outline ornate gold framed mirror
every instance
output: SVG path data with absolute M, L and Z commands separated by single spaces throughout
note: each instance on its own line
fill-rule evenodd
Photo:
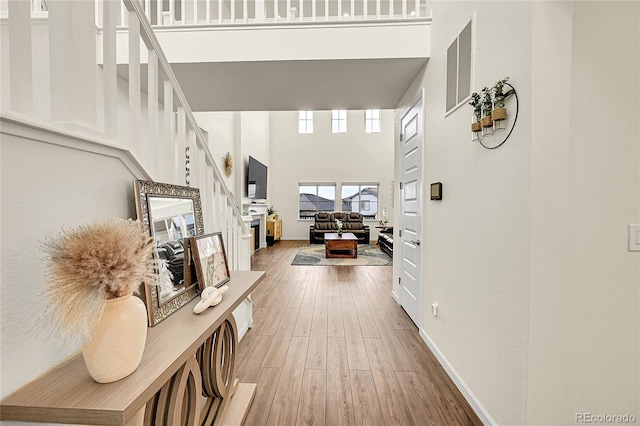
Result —
M 155 238 L 155 255 L 160 266 L 157 272 L 164 277 L 160 286 L 152 286 L 144 285 L 144 292 L 150 326 L 154 326 L 197 296 L 198 290 L 195 275 L 191 273 L 190 258 L 184 239 L 204 234 L 204 226 L 199 188 L 195 188 L 140 180 L 135 180 L 134 185 L 137 216 L 144 230 Z

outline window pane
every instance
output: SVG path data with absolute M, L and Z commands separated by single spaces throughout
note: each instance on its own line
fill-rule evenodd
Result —
M 459 37 L 459 52 L 458 75 L 458 92 L 457 101 L 460 102 L 470 95 L 471 73 L 471 25 L 471 20 L 461 33 Z
M 304 111 L 300 110 L 298 118 L 298 133 L 313 133 L 313 111 Z
M 317 188 L 316 186 L 309 186 L 299 185 L 299 219 L 306 219 L 313 218 L 313 216 L 316 212 Z
M 361 187 L 361 209 L 360 213 L 367 219 L 377 219 L 378 213 L 378 185 L 373 186 L 369 185 Z
M 342 188 L 342 211 L 347 212 L 359 212 L 359 186 L 343 185 Z
M 449 47 L 447 50 L 447 62 L 446 85 L 446 110 L 448 111 L 455 107 L 457 100 L 457 74 L 458 40 L 456 39 Z
M 347 129 L 347 110 L 332 110 L 332 133 L 346 133 Z
M 380 133 L 380 109 L 374 109 L 372 110 L 366 110 L 365 115 L 365 133 Z
M 367 219 L 377 219 L 378 215 L 378 185 L 348 185 L 343 184 L 342 189 L 342 211 L 347 212 L 359 212 Z
M 299 184 L 299 219 L 312 220 L 316 212 L 333 212 L 335 208 L 335 185 L 309 185 Z
M 379 119 L 380 117 L 380 110 L 378 109 L 370 109 L 365 111 L 366 116 L 365 114 L 366 119 L 373 120 Z
M 335 209 L 335 193 L 336 189 L 334 185 L 329 186 L 318 186 L 318 205 L 317 210 L 320 212 L 333 212 Z

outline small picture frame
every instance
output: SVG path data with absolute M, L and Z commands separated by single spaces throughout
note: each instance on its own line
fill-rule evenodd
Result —
M 208 287 L 220 287 L 231 279 L 221 231 L 216 233 L 208 234 L 189 238 L 189 244 L 192 258 L 194 263 L 199 287 L 201 291 Z
M 442 200 L 442 183 L 440 182 L 435 182 L 437 183 L 432 183 L 430 186 L 430 199 L 433 200 Z

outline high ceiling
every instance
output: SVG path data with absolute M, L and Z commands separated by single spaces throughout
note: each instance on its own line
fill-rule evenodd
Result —
M 319 110 L 340 109 L 395 108 L 415 77 L 427 62 L 427 58 L 391 59 L 279 61 L 171 64 L 193 111 L 240 111 L 245 110 L 268 111 L 308 109 Z

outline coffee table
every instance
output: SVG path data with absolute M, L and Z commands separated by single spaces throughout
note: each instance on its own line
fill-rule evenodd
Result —
M 325 258 L 357 258 L 357 252 L 358 238 L 352 233 L 344 233 L 340 236 L 336 233 L 326 233 L 324 237 L 325 247 Z

